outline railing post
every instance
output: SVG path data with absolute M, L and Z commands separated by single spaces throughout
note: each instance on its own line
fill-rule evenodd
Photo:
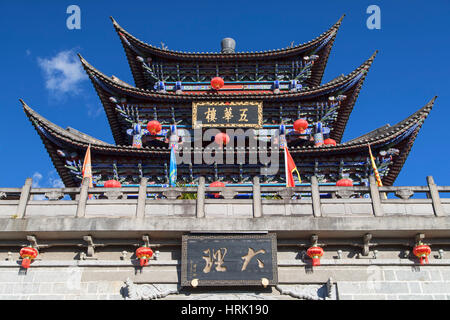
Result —
M 256 218 L 262 217 L 262 212 L 261 193 L 260 180 L 258 176 L 254 176 L 253 179 L 253 217 Z
M 205 191 L 205 179 L 204 177 L 200 177 L 197 189 L 197 193 L 196 212 L 196 216 L 197 218 L 201 218 L 205 217 L 204 207 Z
M 383 211 L 381 205 L 381 200 L 379 191 L 377 183 L 374 176 L 370 174 L 369 179 L 369 184 L 371 197 L 373 210 L 375 216 L 383 216 Z
M 316 176 L 311 176 L 311 196 L 313 209 L 313 213 L 314 217 L 320 217 L 322 216 L 320 198 L 320 194 L 319 189 L 318 180 Z
M 16 214 L 18 219 L 19 218 L 23 218 L 25 217 L 26 207 L 30 197 L 30 192 L 32 185 L 32 178 L 27 178 L 21 192 L 18 208 Z
M 148 178 L 144 177 L 142 178 L 141 179 L 138 194 L 137 206 L 136 211 L 136 217 L 139 218 L 143 218 L 145 215 L 145 209 L 147 194 L 147 190 Z
M 432 203 L 435 215 L 438 216 L 443 216 L 445 215 L 441 202 L 438 190 L 436 185 L 432 176 L 427 176 L 427 182 L 431 199 L 432 199 Z
M 88 197 L 89 179 L 88 177 L 84 178 L 83 178 L 80 190 L 80 195 L 77 208 L 76 215 L 77 218 L 84 217 L 86 212 L 86 205 Z

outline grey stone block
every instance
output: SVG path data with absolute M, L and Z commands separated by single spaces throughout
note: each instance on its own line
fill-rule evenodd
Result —
M 39 283 L 39 293 L 42 294 L 49 294 L 53 293 L 53 284 L 51 283 Z
M 30 300 L 64 300 L 64 295 L 32 295 L 28 298 L 30 298 Z
M 97 292 L 97 288 L 98 286 L 96 282 L 89 282 L 87 283 L 88 285 L 88 293 L 91 294 L 96 294 Z
M 430 276 L 428 271 L 424 270 L 416 271 L 412 271 L 411 269 L 403 268 L 402 269 L 395 272 L 396 274 L 397 280 L 404 281 L 426 281 L 431 280 Z
M 342 294 L 346 295 L 349 294 L 357 294 L 361 293 L 361 290 L 359 282 L 352 282 L 342 281 L 337 283 L 337 289 L 339 293 L 339 297 Z
M 395 275 L 395 271 L 393 270 L 383 270 L 384 278 L 384 280 L 389 281 L 396 281 L 397 279 Z
M 441 274 L 440 270 L 438 269 L 430 269 L 429 271 L 430 277 L 432 281 L 441 281 L 443 280 Z M 447 280 L 450 281 L 450 279 Z M 446 280 L 445 278 L 444 280 Z
M 97 292 L 100 294 L 105 294 L 109 293 L 109 283 L 106 281 L 99 281 L 97 284 Z
M 399 300 L 433 300 L 433 296 L 431 295 L 399 295 L 397 296 Z
M 368 295 L 361 294 L 360 295 L 356 295 L 354 296 L 354 300 L 386 300 L 386 295 L 376 294 L 377 295 L 372 295 L 366 294 Z
M 450 294 L 450 282 L 421 282 L 423 293 L 428 294 L 440 294 L 444 293 L 446 294 Z
M 68 294 L 79 294 L 80 292 L 80 287 L 79 285 L 77 286 L 70 285 L 70 283 L 54 283 L 53 288 L 53 293 L 58 294 L 63 294 L 61 295 Z
M 95 294 L 89 294 L 85 295 L 80 295 L 79 298 L 81 300 L 97 300 L 98 298 L 99 297 Z
M 338 299 L 341 300 L 353 300 L 353 295 L 341 294 L 340 293 Z
M 411 294 L 418 294 L 422 293 L 422 291 L 421 287 L 420 282 L 408 282 L 408 286 Z
M 433 295 L 433 299 L 436 300 L 447 300 L 447 296 L 445 295 Z
M 5 295 L 0 295 L 0 300 L 19 300 L 21 299 L 21 295 L 17 295 L 7 294 Z
M 41 271 L 35 273 L 34 276 L 34 281 L 37 282 L 66 282 L 69 278 L 69 274 L 60 270 L 59 272 Z

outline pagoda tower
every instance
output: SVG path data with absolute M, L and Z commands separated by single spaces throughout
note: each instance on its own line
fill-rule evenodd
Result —
M 282 186 L 287 184 L 282 145 L 286 145 L 297 167 L 301 181 L 297 180 L 296 185 L 309 184 L 314 175 L 321 185 L 333 185 L 342 178 L 350 178 L 354 185 L 367 185 L 373 170 L 368 145 L 371 149 L 382 185 L 389 186 L 393 184 L 406 160 L 419 130 L 432 108 L 435 98 L 404 120 L 392 126 L 386 125 L 349 141 L 341 141 L 347 123 L 376 52 L 354 70 L 327 83 L 321 82 L 331 49 L 343 18 L 342 16 L 333 26 L 316 38 L 303 44 L 286 48 L 261 52 L 235 52 L 235 40 L 228 38 L 222 40 L 222 52 L 195 53 L 174 51 L 153 46 L 134 37 L 113 19 L 113 25 L 122 44 L 135 82 L 134 86 L 115 77 L 105 75 L 80 55 L 80 60 L 98 95 L 107 116 L 115 143 L 109 144 L 71 128 L 63 129 L 41 116 L 22 101 L 24 111 L 40 136 L 55 167 L 66 187 L 78 187 L 82 180 L 83 159 L 89 144 L 91 149 L 94 186 L 103 186 L 105 181 L 115 179 L 125 186 L 136 186 L 144 176 L 155 186 L 167 186 L 170 182 L 170 163 L 172 150 L 178 159 L 176 183 L 187 186 L 197 186 L 200 177 L 205 177 L 207 185 L 218 181 L 230 186 L 250 184 L 255 176 L 259 177 L 262 185 Z M 227 157 L 227 161 L 208 161 L 201 157 L 212 149 L 212 155 Z M 270 170 L 273 164 L 262 160 L 269 155 L 279 163 L 275 171 Z M 206 131 L 214 128 L 225 141 L 213 136 L 205 138 Z M 239 134 L 230 137 L 226 131 L 240 129 Z M 299 119 L 302 125 L 300 129 L 294 125 Z

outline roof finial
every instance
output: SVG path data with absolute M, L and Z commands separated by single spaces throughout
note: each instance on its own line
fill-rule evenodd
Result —
M 236 43 L 234 39 L 230 38 L 223 38 L 221 42 L 221 53 L 235 53 L 235 51 Z

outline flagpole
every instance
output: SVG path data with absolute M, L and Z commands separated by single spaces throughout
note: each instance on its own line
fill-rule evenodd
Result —
M 374 173 L 375 178 L 376 178 L 378 188 L 383 186 L 375 161 L 375 158 L 374 158 L 371 150 L 370 143 L 368 143 L 369 154 L 370 156 L 372 166 Z M 387 196 L 385 192 L 381 193 L 381 197 L 384 199 L 387 199 Z

